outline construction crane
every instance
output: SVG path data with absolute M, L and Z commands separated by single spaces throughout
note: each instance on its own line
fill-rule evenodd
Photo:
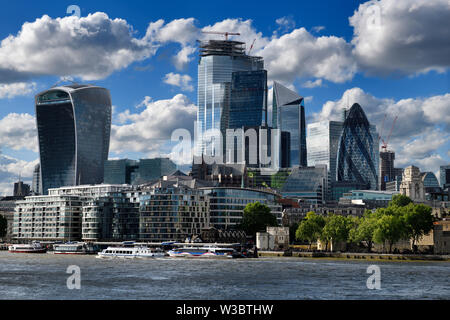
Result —
M 385 121 L 387 117 L 387 115 L 386 113 L 383 119 L 381 128 L 378 138 L 378 143 L 380 143 L 380 141 L 381 141 L 384 128 Z
M 256 40 L 255 38 L 249 50 L 248 54 L 249 56 L 253 48 L 256 41 Z
M 202 33 L 207 34 L 216 34 L 225 36 L 225 40 L 228 41 L 228 36 L 235 35 L 239 36 L 240 34 L 240 33 L 224 32 L 207 31 L 203 31 Z
M 383 138 L 382 140 L 382 147 L 383 151 L 387 151 L 389 141 L 393 132 L 397 119 L 398 121 L 398 116 L 396 116 L 393 122 L 393 124 L 390 132 L 385 142 Z

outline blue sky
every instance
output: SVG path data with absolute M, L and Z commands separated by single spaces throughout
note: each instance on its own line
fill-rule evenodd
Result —
M 391 146 L 397 153 L 398 166 L 417 165 L 424 171 L 437 172 L 439 165 L 450 163 L 450 96 L 449 92 L 450 38 L 450 5 L 444 0 L 428 1 L 424 0 L 374 1 L 277 1 L 275 6 L 273 1 L 56 1 L 18 1 L 3 3 L 0 14 L 0 100 L 0 193 L 8 193 L 10 184 L 20 173 L 27 182 L 38 157 L 34 118 L 33 95 L 52 86 L 63 76 L 106 87 L 111 91 L 114 108 L 113 131 L 110 157 L 142 158 L 170 152 L 162 141 L 169 139 L 172 129 L 192 126 L 191 120 L 195 118 L 197 63 L 195 40 L 202 36 L 201 29 L 242 32 L 240 39 L 249 45 L 256 39 L 253 53 L 264 56 L 270 80 L 280 81 L 305 97 L 308 122 L 338 118 L 342 107 L 348 103 L 359 102 L 371 121 L 380 127 L 385 114 L 388 118 L 384 128 L 389 128 L 395 116 L 400 117 L 391 139 Z M 81 10 L 81 20 L 66 13 L 68 5 L 78 5 Z M 178 64 L 175 56 L 184 50 L 188 52 Z M 166 113 L 180 113 L 180 117 L 162 117 Z

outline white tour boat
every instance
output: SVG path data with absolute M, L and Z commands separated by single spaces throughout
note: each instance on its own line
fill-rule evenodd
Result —
M 92 248 L 88 247 L 87 243 L 81 242 L 76 242 L 78 243 L 73 243 L 57 244 L 53 245 L 53 253 L 56 254 L 88 254 L 93 253 Z
M 8 250 L 12 253 L 45 253 L 47 249 L 44 247 L 38 242 L 34 242 L 30 244 L 18 244 L 9 246 Z
M 211 246 L 209 247 L 200 247 L 187 246 L 179 248 L 175 248 L 167 252 L 171 258 L 172 257 L 198 258 L 232 258 L 236 255 L 236 250 L 232 248 L 223 248 Z
M 147 247 L 108 247 L 108 248 L 98 253 L 97 257 L 102 258 L 112 258 L 116 257 L 121 258 L 157 258 L 166 256 L 165 252 L 160 250 L 154 249 L 150 249 Z

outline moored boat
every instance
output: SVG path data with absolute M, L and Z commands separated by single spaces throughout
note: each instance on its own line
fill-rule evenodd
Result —
M 44 247 L 38 242 L 34 242 L 30 244 L 18 244 L 9 246 L 8 251 L 11 253 L 45 253 L 47 249 Z
M 93 248 L 88 246 L 89 245 L 83 242 L 78 242 L 76 243 L 54 244 L 53 247 L 53 253 L 56 254 L 78 254 L 76 255 L 90 254 L 94 253 L 94 252 Z
M 155 249 L 149 249 L 151 248 L 140 246 L 142 247 L 109 247 L 103 251 L 99 252 L 97 257 L 102 258 L 116 258 L 114 257 L 121 258 L 158 258 L 165 257 L 166 253 L 163 251 Z
M 236 255 L 236 250 L 232 248 L 223 248 L 211 246 L 212 247 L 196 247 L 184 246 L 186 247 L 176 248 L 168 251 L 169 256 L 172 257 L 198 258 L 232 258 Z

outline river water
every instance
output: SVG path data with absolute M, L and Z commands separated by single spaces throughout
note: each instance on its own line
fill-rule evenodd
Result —
M 118 259 L 108 260 L 98 259 L 94 256 L 72 256 L 45 254 L 14 254 L 0 251 L 0 299 L 75 300 L 121 299 L 182 300 L 267 300 L 340 299 L 450 299 L 450 262 L 376 262 L 380 269 L 381 290 L 368 290 L 366 283 L 369 276 L 367 269 L 374 261 L 318 260 L 298 258 L 275 258 L 216 260 L 199 260 L 176 258 L 122 260 Z M 81 289 L 69 290 L 67 286 L 67 279 L 72 275 L 65 272 L 69 266 L 78 266 L 80 270 Z

